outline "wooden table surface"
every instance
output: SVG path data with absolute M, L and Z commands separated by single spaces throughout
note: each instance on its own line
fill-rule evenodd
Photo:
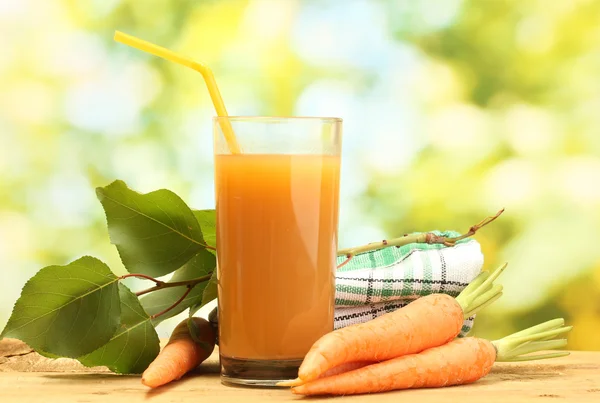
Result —
M 214 403 L 238 401 L 245 403 L 305 400 L 309 402 L 331 400 L 326 398 L 314 398 L 308 399 L 293 395 L 288 390 L 223 387 L 219 378 L 218 358 L 216 353 L 193 373 L 179 381 L 156 390 L 150 390 L 141 384 L 139 376 L 125 376 L 115 375 L 102 368 L 87 369 L 68 359 L 51 360 L 41 357 L 19 342 L 3 340 L 0 344 L 0 403 L 25 402 L 108 402 L 113 403 L 130 402 L 199 402 Z M 411 402 L 418 403 L 441 402 L 541 402 L 600 402 L 600 352 L 573 352 L 569 357 L 530 363 L 496 363 L 490 375 L 473 384 L 446 388 L 399 391 L 370 395 L 341 397 L 346 402 Z

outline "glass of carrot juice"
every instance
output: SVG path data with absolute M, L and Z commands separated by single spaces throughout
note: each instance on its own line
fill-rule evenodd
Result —
M 228 117 L 214 117 L 215 188 L 216 192 L 219 332 L 221 379 L 224 384 L 271 386 L 280 381 L 295 378 L 302 359 L 316 340 L 333 329 L 335 284 L 334 279 L 337 245 L 342 120 L 338 118 L 288 117 Z M 233 132 L 242 151 L 231 153 L 223 131 L 224 127 Z

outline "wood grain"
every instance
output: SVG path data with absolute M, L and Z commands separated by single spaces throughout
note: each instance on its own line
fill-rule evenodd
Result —
M 52 359 L 44 357 L 34 352 L 31 348 L 21 341 L 14 339 L 4 339 L 0 341 L 0 373 L 5 372 L 58 372 L 62 373 L 69 372 L 81 372 L 102 373 L 111 372 L 105 367 L 98 367 L 90 368 L 84 366 L 76 360 L 64 358 Z
M 270 389 L 233 388 L 220 385 L 218 357 L 216 352 L 193 373 L 179 381 L 157 390 L 151 390 L 141 385 L 139 376 L 118 376 L 99 368 L 91 369 L 76 365 L 51 368 L 49 362 L 28 367 L 18 367 L 26 372 L 16 371 L 16 363 L 23 360 L 35 361 L 36 354 L 19 342 L 5 340 L 0 342 L 0 402 L 100 402 L 123 403 L 142 402 L 206 402 L 215 403 L 237 401 L 249 403 L 305 400 L 309 402 L 331 400 L 326 398 L 306 399 L 292 395 L 288 390 Z M 498 363 L 487 377 L 471 385 L 436 389 L 398 391 L 372 395 L 343 397 L 344 402 L 371 402 L 384 403 L 413 402 L 417 403 L 444 402 L 539 402 L 600 402 L 600 352 L 574 352 L 568 357 L 531 363 Z

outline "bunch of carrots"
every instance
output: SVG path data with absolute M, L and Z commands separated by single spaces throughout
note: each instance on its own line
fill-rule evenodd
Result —
M 340 395 L 370 393 L 411 388 L 438 387 L 472 383 L 488 374 L 494 362 L 535 360 L 565 356 L 568 352 L 559 352 L 528 355 L 535 352 L 560 348 L 566 346 L 566 339 L 554 339 L 572 328 L 565 327 L 562 319 L 552 320 L 495 341 L 471 337 L 457 338 L 464 320 L 492 303 L 502 295 L 502 286 L 493 283 L 505 268 L 506 264 L 492 273 L 483 272 L 455 298 L 445 294 L 433 294 L 419 298 L 406 306 L 365 323 L 350 326 L 331 332 L 315 342 L 300 366 L 297 380 L 278 383 L 279 386 L 290 386 L 293 393 L 304 395 Z M 214 330 L 205 319 L 194 318 L 193 322 L 184 321 L 176 329 L 167 345 L 143 375 L 142 382 L 147 386 L 156 387 L 176 379 L 197 366 L 212 353 L 215 342 Z M 191 338 L 193 333 L 203 335 L 201 340 Z M 189 333 L 190 324 L 196 329 Z

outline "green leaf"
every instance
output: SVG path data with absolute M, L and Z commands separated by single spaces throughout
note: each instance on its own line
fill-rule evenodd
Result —
M 204 291 L 202 301 L 202 305 L 206 304 L 217 298 L 218 293 L 217 286 L 218 288 L 217 270 L 215 270 L 212 275 Z
M 85 256 L 65 266 L 49 266 L 42 269 L 26 283 L 5 328 L 0 336 L 20 339 L 36 350 L 52 355 L 75 358 L 93 351 L 108 342 L 117 329 L 120 315 L 119 298 L 117 283 L 118 279 L 102 261 L 89 256 Z
M 193 210 L 194 213 L 202 229 L 204 239 L 207 244 L 215 248 L 215 250 L 211 250 L 211 253 L 216 253 L 216 210 Z M 209 302 L 217 298 L 217 270 L 215 268 L 209 281 L 205 286 L 203 291 L 202 298 L 196 301 L 190 307 L 189 316 L 191 317 L 201 308 Z
M 194 214 L 181 198 L 171 191 L 164 189 L 145 194 L 141 194 L 128 188 L 124 182 L 118 180 L 103 188 L 97 188 L 97 195 L 105 210 L 111 242 L 116 246 L 127 270 L 132 273 L 142 273 L 155 277 L 159 277 L 172 272 L 184 265 L 205 247 L 201 228 Z
M 81 363 L 87 366 L 106 366 L 113 372 L 126 374 L 141 373 L 145 370 L 158 354 L 160 350 L 159 339 L 149 316 L 142 307 L 136 295 L 131 292 L 126 286 L 119 284 L 119 293 L 121 304 L 121 324 L 119 328 L 107 344 L 89 354 L 78 358 Z
M 215 250 L 210 250 L 213 255 L 216 251 L 216 212 L 213 208 L 213 210 L 193 210 L 193 213 L 197 220 L 201 228 L 203 236 L 204 242 L 211 247 L 215 248 Z
M 202 294 L 202 298 L 194 303 L 190 305 L 189 317 L 191 317 L 201 308 L 208 303 L 217 298 L 217 270 L 215 269 L 212 274 L 211 278 L 205 286 Z
M 207 351 L 211 351 L 214 349 L 214 345 L 212 345 L 206 342 L 208 338 L 207 335 L 202 335 L 202 329 L 198 325 L 197 321 L 200 318 L 194 318 L 190 316 L 187 321 L 187 326 L 189 334 L 193 341 Z
M 193 257 L 189 262 L 175 272 L 169 282 L 175 282 L 189 280 L 208 275 L 215 270 L 216 262 L 215 256 L 206 250 L 201 250 L 198 254 Z M 157 290 L 141 298 L 141 303 L 148 314 L 153 315 L 160 312 L 173 305 L 186 291 L 186 286 L 178 286 Z M 191 305 L 198 302 L 202 297 L 207 281 L 194 285 L 194 287 L 184 300 L 171 310 L 153 320 L 155 325 L 166 319 L 174 316 L 185 310 Z

